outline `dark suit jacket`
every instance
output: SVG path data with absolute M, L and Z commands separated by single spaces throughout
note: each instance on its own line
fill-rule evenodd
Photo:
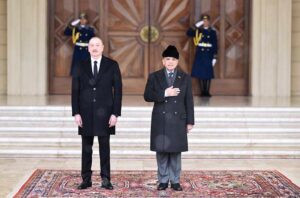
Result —
M 179 70 L 177 72 L 173 87 L 180 89 L 180 95 L 173 97 L 164 97 L 165 88 L 168 88 L 167 80 L 165 74 L 165 69 L 162 69 L 149 75 L 144 94 L 144 99 L 148 102 L 154 102 L 154 105 L 152 113 L 151 130 L 151 150 L 159 152 L 182 152 L 188 150 L 187 131 L 186 124 L 190 124 L 194 125 L 194 109 L 191 77 L 185 73 Z
M 109 128 L 109 119 L 112 114 L 119 116 L 121 115 L 122 86 L 120 70 L 117 62 L 102 55 L 102 58 L 99 71 L 96 79 L 94 79 L 90 59 L 80 62 L 80 63 L 76 72 L 72 79 L 72 115 L 80 114 L 82 118 L 83 124 L 82 128 L 79 127 L 79 134 L 86 136 L 106 136 L 110 134 L 115 134 L 115 127 Z

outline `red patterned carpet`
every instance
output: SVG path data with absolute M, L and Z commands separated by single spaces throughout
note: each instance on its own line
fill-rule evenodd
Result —
M 277 171 L 188 171 L 184 171 L 181 178 L 181 183 L 184 191 L 180 192 L 175 192 L 169 188 L 165 191 L 156 191 L 156 171 L 116 171 L 112 172 L 112 182 L 114 186 L 114 191 L 105 190 L 100 188 L 100 180 L 99 172 L 94 172 L 93 181 L 93 186 L 85 190 L 77 190 L 76 187 L 81 182 L 80 171 L 64 170 L 43 170 L 37 169 L 21 188 L 14 197 L 240 197 L 287 197 L 291 198 L 296 197 L 300 197 L 300 188 L 294 184 L 282 174 Z

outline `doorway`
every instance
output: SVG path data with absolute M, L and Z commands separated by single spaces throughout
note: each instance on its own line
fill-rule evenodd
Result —
M 195 48 L 190 38 L 186 36 L 187 29 L 199 19 L 201 14 L 208 12 L 211 16 L 211 23 L 217 32 L 219 45 L 218 56 L 218 62 L 214 68 L 215 78 L 212 82 L 211 92 L 215 95 L 248 95 L 249 41 L 250 0 L 244 0 L 151 0 L 50 0 L 49 5 L 49 20 L 50 24 L 49 33 L 49 94 L 70 94 L 71 88 L 71 79 L 69 75 L 73 49 L 72 39 L 63 35 L 64 28 L 67 24 L 78 16 L 81 11 L 87 12 L 90 25 L 96 30 L 96 34 L 101 37 L 105 46 L 103 54 L 118 61 L 120 66 L 123 82 L 124 94 L 129 94 L 139 95 L 143 94 L 147 78 L 150 73 L 161 68 L 161 52 L 169 45 L 174 45 L 178 48 L 180 55 L 179 65 L 182 70 L 189 73 L 193 62 Z M 198 83 L 195 79 L 193 83 L 194 95 L 199 93 Z

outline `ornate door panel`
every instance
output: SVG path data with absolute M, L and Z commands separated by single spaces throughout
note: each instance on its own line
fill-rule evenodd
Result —
M 169 45 L 175 45 L 179 52 L 180 56 L 180 60 L 179 64 L 181 69 L 189 73 L 191 64 L 189 59 L 190 57 L 189 50 L 190 52 L 191 43 L 186 35 L 186 32 L 189 27 L 189 25 L 193 11 L 193 1 L 189 0 L 161 0 L 157 1 L 150 1 L 150 28 L 154 28 L 154 34 L 158 34 L 151 42 L 150 49 L 150 68 L 151 72 L 162 68 L 161 55 L 162 51 Z
M 106 0 L 105 3 L 102 18 L 108 19 L 103 26 L 105 44 L 106 48 L 105 52 L 111 57 L 120 63 L 124 87 L 124 92 L 128 94 L 142 94 L 147 80 L 148 74 L 158 69 L 162 68 L 161 59 L 162 50 L 170 44 L 176 45 L 181 53 L 180 64 L 183 69 L 188 72 L 190 68 L 189 57 L 189 53 L 190 42 L 185 33 L 189 25 L 190 17 L 190 13 L 192 13 L 192 0 L 162 0 L 158 1 L 144 0 Z
M 49 33 L 49 94 L 70 94 L 71 90 L 71 79 L 69 75 L 73 52 L 73 46 L 71 37 L 64 36 L 64 30 L 67 24 L 71 22 L 73 19 L 78 18 L 80 11 L 84 10 L 87 12 L 89 19 L 89 24 L 95 29 L 97 34 L 99 27 L 99 12 L 100 4 L 99 0 L 50 0 L 48 4 L 49 12 L 49 26 L 50 24 Z
M 101 17 L 104 21 L 102 27 L 102 36 L 105 47 L 105 54 L 114 59 L 117 60 L 120 66 L 123 82 L 124 94 L 139 94 L 143 93 L 148 74 L 149 60 L 149 42 L 147 42 L 148 36 L 147 28 L 149 23 L 149 0 L 107 0 L 102 3 L 104 8 Z

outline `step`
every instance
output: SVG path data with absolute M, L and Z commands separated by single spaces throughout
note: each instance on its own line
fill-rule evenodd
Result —
M 201 124 L 202 123 L 196 123 L 192 131 L 200 131 L 211 130 L 209 131 L 215 130 L 217 131 L 224 130 L 224 132 L 232 129 L 234 131 L 248 131 L 247 129 L 254 130 L 258 129 L 262 129 L 263 132 L 269 129 L 273 130 L 274 129 L 283 132 L 287 130 L 294 129 L 299 131 L 300 127 L 300 123 L 284 123 L 280 124 L 278 123 L 270 124 L 266 123 L 260 124 L 246 124 L 233 123 L 229 124 L 213 123 L 209 124 L 205 123 Z M 78 130 L 74 123 L 56 124 L 49 123 L 45 124 L 39 123 L 22 123 L 18 124 L 12 123 L 4 123 L 6 124 L 1 124 L 0 131 L 13 131 L 11 130 L 20 131 L 37 131 L 35 130 L 44 131 L 73 131 L 73 132 Z M 143 124 L 145 123 L 130 124 L 118 123 L 116 129 L 117 133 L 124 131 L 130 131 L 134 132 L 138 131 L 143 132 L 150 132 L 151 128 L 151 124 L 149 123 Z
M 269 131 L 270 132 L 249 133 L 248 131 L 234 132 L 229 131 L 225 133 L 223 132 L 195 132 L 193 131 L 188 134 L 188 139 L 199 138 L 201 139 L 206 138 L 220 138 L 218 139 L 227 138 L 260 138 L 264 139 L 268 138 L 268 139 L 273 137 L 278 139 L 285 138 L 295 139 L 300 138 L 300 131 L 293 133 L 281 133 Z M 7 132 L 1 131 L 0 136 L 2 138 L 41 138 L 41 131 L 31 132 Z M 55 131 L 51 132 L 43 131 L 42 134 L 44 138 L 80 138 L 76 132 L 59 132 Z M 119 139 L 126 138 L 149 138 L 151 133 L 131 132 L 119 132 L 115 135 L 110 137 L 115 139 L 115 138 Z
M 256 117 L 258 112 L 261 115 L 273 117 L 278 115 L 279 112 L 282 117 L 300 117 L 300 107 L 287 108 L 283 107 L 282 108 L 278 107 L 273 108 L 271 107 L 218 107 L 195 107 L 195 115 L 201 117 L 208 117 L 218 115 L 224 117 L 232 116 L 241 117 Z M 71 117 L 71 107 L 67 106 L 0 106 L 0 116 L 32 116 L 36 115 L 41 116 L 62 116 Z M 129 117 L 133 115 L 144 116 L 149 117 L 152 111 L 152 107 L 122 107 L 122 117 Z
M 251 117 L 244 117 L 246 116 L 240 117 L 199 117 L 195 116 L 195 121 L 200 122 L 260 122 L 258 123 L 265 122 L 298 122 L 300 121 L 300 117 L 284 117 L 280 115 L 277 115 L 277 117 L 263 117 L 263 118 L 255 116 Z M 0 122 L 14 121 L 27 122 L 31 121 L 32 122 L 41 122 L 45 121 L 58 122 L 74 122 L 74 118 L 70 116 L 58 116 L 54 117 L 48 116 L 39 116 L 35 115 L 35 116 L 26 117 L 18 115 L 14 116 L 0 116 Z M 117 120 L 120 122 L 137 122 L 135 121 L 144 122 L 149 122 L 151 121 L 151 117 L 147 117 L 135 116 L 133 117 L 121 117 Z
M 270 149 L 272 150 L 263 149 L 259 150 L 247 149 L 248 148 L 236 150 L 231 148 L 223 149 L 221 150 L 199 150 L 195 151 L 190 149 L 190 151 L 183 153 L 183 159 L 188 158 L 196 159 L 207 158 L 288 158 L 286 159 L 300 158 L 300 150 L 295 150 L 287 148 L 284 150 Z M 81 158 L 81 152 L 80 148 L 75 150 L 59 149 L 38 150 L 24 149 L 14 149 L 8 150 L 0 149 L 0 157 L 11 158 L 22 157 L 20 158 L 32 157 L 41 158 L 50 157 L 77 158 Z M 111 158 L 155 158 L 155 153 L 148 150 L 116 150 L 112 148 L 111 151 Z M 94 158 L 99 156 L 98 150 L 95 146 L 93 154 Z
M 213 127 L 205 128 L 197 127 L 193 128 L 191 133 L 238 133 L 242 132 L 255 133 L 270 133 L 268 132 L 275 133 L 298 133 L 300 132 L 300 128 L 296 127 L 283 127 L 285 128 L 277 127 L 254 127 L 242 126 L 244 127 L 234 128 Z M 25 132 L 36 133 L 47 132 L 68 133 L 77 134 L 78 129 L 77 128 L 77 127 L 45 127 L 0 127 L 0 134 L 3 132 L 22 132 L 27 133 Z M 145 133 L 149 134 L 150 133 L 150 129 L 149 127 L 143 128 L 118 128 L 117 126 L 116 130 L 116 134 L 123 133 Z
M 189 135 L 189 152 L 183 154 L 184 158 L 300 158 L 300 108 L 279 108 L 215 107 L 195 107 L 195 119 L 196 123 L 195 127 Z M 0 157 L 73 157 L 80 158 L 81 146 L 81 140 L 74 122 L 74 118 L 71 115 L 71 108 L 68 106 L 41 106 L 37 107 L 7 106 L 0 108 Z M 150 127 L 152 106 L 147 107 L 124 107 L 122 110 L 122 117 L 119 118 L 116 130 L 117 135 L 111 137 L 111 143 L 112 157 L 119 158 L 135 157 L 140 158 L 155 158 L 155 153 L 149 151 L 150 137 Z M 94 154 L 98 155 L 98 149 L 94 148 Z M 95 146 L 98 146 L 96 139 Z
M 223 139 L 217 138 L 197 139 L 189 138 L 188 142 L 190 147 L 197 149 L 201 149 L 204 147 L 241 147 L 252 146 L 253 148 L 260 147 L 269 147 L 278 148 L 282 147 L 299 148 L 300 150 L 300 139 L 263 139 L 241 138 L 231 138 Z M 18 146 L 22 148 L 31 147 L 29 148 L 40 149 L 39 147 L 45 148 L 54 147 L 67 148 L 80 146 L 81 142 L 81 138 L 0 138 L 0 148 L 13 148 Z M 116 138 L 111 138 L 110 142 L 112 147 L 121 147 L 125 149 L 132 148 L 142 148 L 150 146 L 150 138 L 122 138 L 124 139 Z
M 210 122 L 217 123 L 221 122 L 224 123 L 230 123 L 234 122 L 241 123 L 249 122 L 258 123 L 264 123 L 268 122 L 273 123 L 299 123 L 300 119 L 300 118 L 289 117 L 287 118 L 281 117 L 277 116 L 279 117 L 266 118 L 248 117 L 234 118 L 226 117 L 212 118 L 200 117 L 195 117 L 195 122 L 204 123 Z M 46 121 L 48 122 L 61 123 L 74 123 L 74 118 L 72 117 L 47 117 L 33 116 L 29 117 L 13 116 L 2 116 L 0 117 L 0 121 L 1 123 L 12 122 L 42 122 L 42 123 Z M 151 121 L 151 117 L 120 117 L 118 120 L 119 123 L 133 123 L 139 122 L 150 123 Z

